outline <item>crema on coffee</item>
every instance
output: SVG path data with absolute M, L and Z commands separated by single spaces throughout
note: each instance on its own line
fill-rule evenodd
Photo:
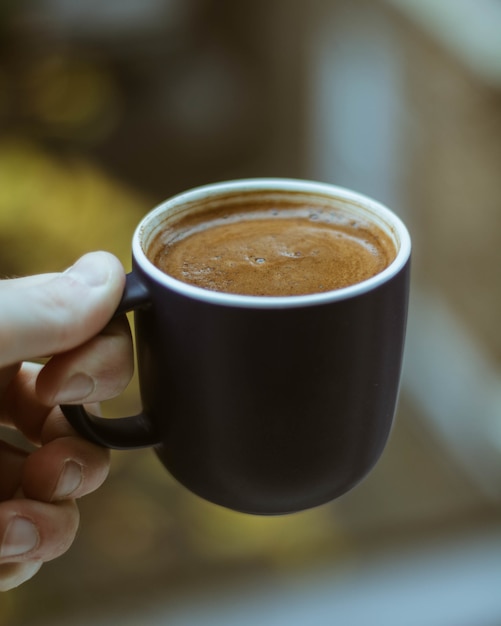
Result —
M 290 205 L 257 200 L 254 205 L 237 204 L 190 214 L 176 222 L 168 224 L 157 236 L 148 253 L 151 261 L 161 270 L 180 281 L 214 291 L 256 296 L 291 296 L 325 292 L 338 289 L 361 282 L 381 272 L 392 262 L 396 254 L 394 244 L 389 236 L 372 222 L 328 206 L 324 207 Z

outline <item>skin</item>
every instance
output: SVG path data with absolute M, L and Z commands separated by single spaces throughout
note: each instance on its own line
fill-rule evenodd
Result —
M 0 441 L 0 591 L 14 588 L 32 577 L 44 563 L 63 554 L 73 542 L 79 525 L 79 514 L 76 500 L 98 488 L 106 478 L 109 468 L 109 452 L 80 438 L 67 423 L 58 407 L 60 403 L 95 403 L 118 395 L 129 382 L 133 369 L 132 345 L 126 318 L 110 321 L 121 297 L 125 279 L 124 269 L 116 258 L 106 252 L 95 252 L 84 256 L 66 272 L 0 281 L 0 423 L 17 430 L 32 444 L 30 453 Z M 40 357 L 51 357 L 44 366 L 29 361 Z

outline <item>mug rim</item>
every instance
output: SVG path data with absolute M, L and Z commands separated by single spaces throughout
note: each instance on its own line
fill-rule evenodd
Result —
M 368 293 L 387 282 L 404 268 L 411 255 L 411 241 L 409 233 L 405 225 L 397 215 L 383 204 L 365 195 L 334 184 L 294 178 L 249 178 L 224 181 L 198 186 L 174 195 L 158 205 L 143 217 L 134 233 L 132 244 L 133 257 L 140 268 L 157 283 L 184 296 L 211 304 L 247 308 L 270 309 L 302 307 L 329 303 L 343 300 Z M 148 258 L 143 247 L 143 241 L 147 226 L 170 209 L 188 203 L 193 203 L 210 198 L 237 192 L 245 193 L 253 191 L 298 192 L 342 200 L 363 206 L 364 211 L 371 213 L 386 225 L 391 226 L 392 234 L 396 240 L 397 254 L 391 263 L 379 273 L 361 282 L 334 290 L 318 293 L 289 296 L 255 296 L 213 291 L 185 283 L 165 273 L 154 265 Z

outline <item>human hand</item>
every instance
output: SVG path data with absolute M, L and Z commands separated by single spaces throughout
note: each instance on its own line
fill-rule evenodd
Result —
M 60 403 L 98 402 L 115 396 L 126 386 L 132 374 L 132 346 L 126 318 L 110 320 L 119 303 L 125 280 L 123 268 L 117 259 L 108 253 L 98 252 L 85 255 L 67 272 L 0 281 L 0 423 L 18 430 L 35 446 L 33 452 L 26 452 L 0 441 L 0 590 L 12 589 L 33 576 L 43 563 L 59 556 L 69 548 L 78 529 L 79 515 L 75 500 L 99 487 L 107 476 L 109 465 L 109 452 L 81 438 L 67 424 L 59 408 Z M 43 366 L 25 361 L 47 356 L 53 357 Z

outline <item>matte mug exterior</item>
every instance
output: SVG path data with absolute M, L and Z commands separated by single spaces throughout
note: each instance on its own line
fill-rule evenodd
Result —
M 133 242 L 133 265 L 119 312 L 134 308 L 138 367 L 143 412 L 137 416 L 112 420 L 90 416 L 81 406 L 63 406 L 66 417 L 81 434 L 102 445 L 114 448 L 153 446 L 159 458 L 173 476 L 194 493 L 210 501 L 238 511 L 257 514 L 290 513 L 323 504 L 343 494 L 365 477 L 380 457 L 390 433 L 398 396 L 407 312 L 411 239 L 401 221 L 384 207 L 365 197 L 331 185 L 285 179 L 255 179 L 211 185 L 178 195 L 149 214 L 138 227 Z M 358 285 L 322 294 L 274 298 L 215 293 L 178 282 L 154 267 L 145 255 L 148 239 L 162 218 L 204 202 L 205 197 L 217 202 L 218 194 L 271 193 L 332 199 L 366 211 L 384 225 L 395 241 L 398 256 L 382 273 Z

